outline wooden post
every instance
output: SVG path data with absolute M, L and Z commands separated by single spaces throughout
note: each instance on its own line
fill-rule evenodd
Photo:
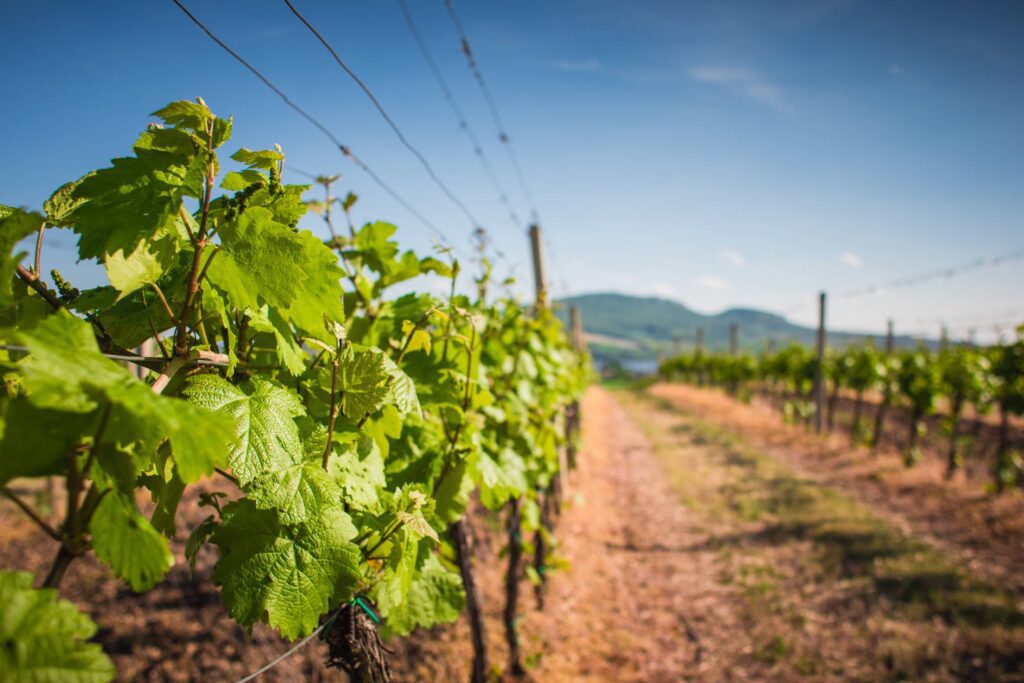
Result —
M 581 316 L 578 306 L 572 305 L 570 309 L 571 340 L 575 350 L 581 353 L 585 348 L 585 339 Z
M 516 677 L 522 676 L 525 672 L 521 659 L 517 626 L 518 622 L 518 587 L 522 574 L 521 557 L 523 548 L 521 518 L 522 497 L 510 499 L 507 505 L 508 549 L 508 564 L 505 579 L 505 607 L 503 613 L 506 638 L 509 650 L 509 671 Z M 540 228 L 534 223 L 529 229 L 535 284 L 535 302 L 534 313 L 538 316 L 545 314 L 548 304 Z M 543 497 L 555 495 L 563 501 L 567 493 L 568 458 L 564 449 L 558 449 L 559 469 L 547 491 L 537 490 L 538 499 L 542 501 Z M 542 563 L 545 552 L 543 530 L 538 529 L 534 538 L 534 550 L 540 557 Z
M 887 354 L 892 354 L 894 350 L 894 321 L 891 319 L 887 319 L 887 330 L 885 346 L 885 350 Z
M 820 434 L 823 428 L 824 405 L 825 401 L 824 368 L 824 360 L 826 337 L 825 322 L 826 300 L 826 293 L 822 290 L 819 294 L 819 321 L 817 333 L 817 362 L 814 381 L 815 403 L 815 431 Z
M 703 327 L 698 327 L 696 333 L 696 350 L 703 351 L 705 342 L 704 329 Z
M 730 324 L 730 351 L 731 355 L 735 356 L 739 354 L 739 328 L 738 323 L 734 322 Z
M 940 332 L 940 336 L 939 349 L 941 353 L 947 350 L 949 342 L 949 334 L 947 325 L 942 325 Z
M 535 304 L 538 309 L 543 308 L 547 306 L 547 292 L 542 249 L 541 231 L 539 227 L 535 224 L 530 226 L 529 231 L 533 264 L 535 288 Z

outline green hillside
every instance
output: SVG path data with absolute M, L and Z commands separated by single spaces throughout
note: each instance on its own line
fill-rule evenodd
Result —
M 759 351 L 769 344 L 782 345 L 794 341 L 809 345 L 815 342 L 816 330 L 791 323 L 780 315 L 760 310 L 736 308 L 713 315 L 707 315 L 691 310 L 681 303 L 654 297 L 639 297 L 616 293 L 593 293 L 560 299 L 560 315 L 567 319 L 569 306 L 574 305 L 580 309 L 585 330 L 590 336 L 591 352 L 600 363 L 610 360 L 648 360 L 678 348 L 694 348 L 698 329 L 703 329 L 706 349 L 725 350 L 729 348 L 731 323 L 738 324 L 740 348 L 749 351 Z M 828 331 L 829 345 L 843 345 L 865 339 L 866 335 L 839 331 Z M 911 346 L 917 341 L 909 337 L 896 337 L 897 346 Z M 874 337 L 875 343 L 884 344 L 883 338 Z

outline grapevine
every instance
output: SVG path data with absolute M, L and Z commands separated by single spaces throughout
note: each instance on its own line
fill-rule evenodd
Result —
M 288 184 L 283 150 L 236 150 L 231 171 L 221 167 L 233 120 L 216 116 L 202 100 L 169 103 L 135 141 L 130 154 L 59 188 L 38 212 L 0 206 L 0 304 L 4 393 L 0 398 L 0 485 L 18 478 L 60 477 L 66 493 L 62 522 L 52 528 L 26 504 L 19 506 L 53 538 L 56 558 L 37 590 L 26 573 L 0 572 L 2 621 L 52 619 L 60 628 L 4 633 L 18 645 L 0 654 L 2 669 L 29 679 L 53 664 L 50 640 L 64 632 L 58 655 L 71 680 L 104 681 L 115 675 L 108 659 L 86 640 L 95 626 L 54 594 L 76 559 L 91 552 L 136 592 L 159 583 L 174 562 L 166 539 L 178 532 L 175 513 L 186 487 L 213 476 L 219 485 L 201 497 L 210 512 L 201 524 L 188 531 L 188 561 L 207 543 L 219 553 L 212 577 L 231 616 L 246 629 L 261 621 L 291 640 L 309 635 L 328 619 L 347 619 L 373 643 L 377 626 L 352 607 L 354 599 L 372 606 L 384 638 L 455 620 L 472 596 L 472 558 L 464 540 L 467 504 L 475 497 L 495 512 L 514 501 L 526 531 L 548 534 L 540 522 L 566 442 L 566 413 L 586 384 L 587 369 L 548 307 L 528 310 L 510 296 L 487 300 L 489 265 L 485 254 L 475 295 L 460 293 L 463 264 L 445 247 L 426 257 L 400 248 L 391 223 L 351 224 L 352 193 L 341 200 L 330 195 L 336 177 L 323 177 L 324 200 L 303 201 L 309 186 Z M 110 284 L 80 291 L 55 272 L 56 293 L 40 277 L 45 232 L 71 229 L 78 237 L 79 257 L 100 262 Z M 382 654 L 332 635 L 330 660 L 359 680 L 387 680 Z M 447 298 L 415 293 L 392 297 L 393 286 L 427 275 L 449 280 Z M 297 225 L 310 209 L 319 212 L 331 230 L 327 243 Z M 15 245 L 34 234 L 39 246 L 34 267 L 25 267 Z M 334 207 L 344 211 L 350 231 L 343 237 L 334 228 Z M 130 350 L 150 340 L 161 356 L 142 358 Z M 119 360 L 146 369 L 140 381 Z M 140 493 L 153 503 L 139 507 Z
M 936 352 L 921 347 L 889 353 L 878 350 L 870 343 L 839 349 L 830 349 L 824 356 L 823 375 L 827 390 L 825 423 L 830 431 L 834 429 L 836 407 L 844 390 L 853 394 L 853 413 L 850 435 L 851 443 L 867 442 L 876 453 L 883 438 L 886 418 L 896 406 L 906 409 L 909 418 L 903 458 L 909 467 L 920 458 L 920 440 L 926 429 L 926 418 L 942 407 L 942 427 L 947 437 L 946 476 L 951 477 L 961 468 L 963 460 L 963 414 L 969 405 L 975 412 L 975 435 L 981 426 L 980 417 L 995 407 L 1000 415 L 992 478 L 997 491 L 1024 481 L 1024 461 L 1011 446 L 1010 418 L 1024 413 L 1024 328 L 1019 329 L 1017 340 L 982 349 L 965 346 L 948 347 Z M 816 407 L 811 395 L 818 361 L 810 350 L 797 344 L 760 356 L 712 354 L 699 350 L 664 360 L 658 371 L 663 377 L 701 384 L 708 380 L 733 394 L 746 393 L 756 388 L 784 396 L 783 411 L 788 420 L 808 422 Z M 879 397 L 873 427 L 863 426 L 864 398 L 871 392 Z

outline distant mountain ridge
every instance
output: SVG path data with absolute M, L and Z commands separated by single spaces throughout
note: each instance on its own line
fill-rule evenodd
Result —
M 795 341 L 807 345 L 815 344 L 817 330 L 789 322 L 781 315 L 756 309 L 734 308 L 710 316 L 692 310 L 681 303 L 657 297 L 644 297 L 608 292 L 577 295 L 559 300 L 561 317 L 567 319 L 569 306 L 577 306 L 581 313 L 585 332 L 593 336 L 590 343 L 592 352 L 598 360 L 649 359 L 677 348 L 694 348 L 698 329 L 703 329 L 705 347 L 711 350 L 728 350 L 730 343 L 730 325 L 738 324 L 739 343 L 742 350 L 758 352 L 768 344 L 779 346 Z M 842 346 L 869 338 L 879 345 L 884 344 L 884 337 L 828 330 L 828 343 L 832 346 Z M 898 336 L 895 340 L 897 346 L 913 346 L 918 341 L 910 337 Z

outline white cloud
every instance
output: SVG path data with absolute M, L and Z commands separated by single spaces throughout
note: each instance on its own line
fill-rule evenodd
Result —
M 649 288 L 652 293 L 658 296 L 668 298 L 675 295 L 675 288 L 670 284 L 662 282 L 655 282 L 650 285 Z
M 852 268 L 860 268 L 863 264 L 863 260 L 858 254 L 851 252 L 845 252 L 840 255 L 841 262 Z
M 781 111 L 788 111 L 789 107 L 782 92 L 778 87 L 764 79 L 752 70 L 734 67 L 716 66 L 698 66 L 689 69 L 688 74 L 691 79 L 699 82 L 722 87 L 736 94 L 750 98 L 772 107 Z
M 745 257 L 739 252 L 733 249 L 724 249 L 719 252 L 720 259 L 721 258 L 735 267 L 741 267 L 745 265 L 746 261 Z
M 702 275 L 697 277 L 693 280 L 693 284 L 700 288 L 718 290 L 730 289 L 730 283 L 725 279 L 713 276 Z
M 551 68 L 559 71 L 568 72 L 596 72 L 602 70 L 602 65 L 600 61 L 595 59 L 577 60 L 566 60 L 560 60 L 551 64 Z

